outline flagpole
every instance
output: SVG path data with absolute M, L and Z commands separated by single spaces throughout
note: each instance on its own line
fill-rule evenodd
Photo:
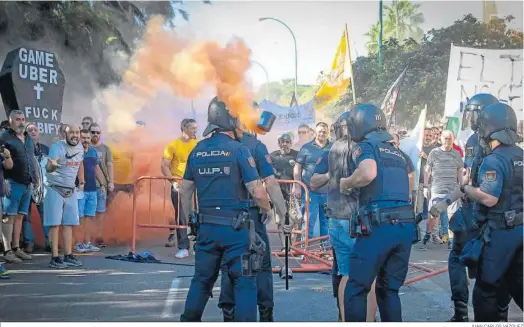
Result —
M 417 140 L 417 148 L 419 144 L 420 145 L 420 149 L 418 150 L 422 151 L 424 135 L 425 128 L 425 124 L 427 113 L 427 103 L 421 113 L 423 116 L 422 120 L 419 116 L 419 121 L 422 121 L 423 123 L 421 135 L 419 136 L 419 140 Z M 420 192 L 418 192 L 419 184 L 416 179 L 414 189 L 415 193 L 415 197 L 412 197 L 412 202 L 414 198 L 414 207 L 415 209 L 419 209 L 421 208 L 416 208 L 416 204 L 418 203 L 418 199 Z M 417 170 L 418 174 L 421 174 L 420 170 L 422 162 L 422 157 L 421 159 L 420 155 L 417 164 Z M 418 179 L 419 181 L 420 179 L 420 175 Z
M 353 73 L 352 61 L 351 54 L 351 50 L 349 40 L 349 36 L 348 32 L 347 23 L 345 25 L 346 40 L 346 44 L 349 61 L 349 66 L 351 78 L 351 82 L 353 99 L 353 104 L 355 107 L 356 103 L 356 98 L 355 81 Z

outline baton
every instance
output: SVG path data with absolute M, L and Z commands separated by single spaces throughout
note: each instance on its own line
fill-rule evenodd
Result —
M 289 282 L 288 277 L 289 279 L 288 266 L 288 257 L 289 237 L 290 237 L 288 233 L 286 231 L 285 236 L 285 278 L 286 290 L 290 289 L 289 288 Z M 285 218 L 285 225 L 289 225 L 289 213 L 286 213 Z

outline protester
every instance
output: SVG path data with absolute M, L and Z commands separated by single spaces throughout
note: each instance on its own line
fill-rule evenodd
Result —
M 10 151 L 2 145 L 3 151 L 4 152 L 0 152 L 0 163 L 2 166 L 0 169 L 0 196 L 3 197 L 4 195 L 4 169 L 8 170 L 13 168 L 13 161 L 11 157 Z M 2 240 L 3 244 L 7 244 L 8 241 L 6 235 L 12 235 L 12 228 L 4 224 L 3 213 L 3 207 L 4 206 L 0 205 L 0 233 Z M 0 264 L 0 279 L 5 279 L 9 278 L 8 271 L 1 262 Z M 22 261 L 18 258 L 16 256 L 14 262 L 20 262 Z
M 321 158 L 324 151 L 329 151 L 332 143 L 328 141 L 328 137 L 329 126 L 323 122 L 319 122 L 316 126 L 316 135 L 315 139 L 304 144 L 298 153 L 294 169 L 294 179 L 302 182 L 308 187 L 310 199 L 309 206 L 308 229 L 308 238 L 313 238 L 316 221 L 318 220 L 320 225 L 320 236 L 328 236 L 328 224 L 323 207 L 327 200 L 327 185 L 314 191 L 310 187 L 310 180 L 314 172 L 317 161 Z M 300 187 L 296 186 L 295 191 L 296 198 L 302 198 L 303 215 L 305 211 L 305 196 Z
M 296 151 L 299 151 L 305 143 L 311 141 L 312 137 L 312 132 L 310 127 L 306 124 L 303 124 L 298 127 L 298 142 L 293 145 L 292 149 Z
M 82 118 L 81 126 L 82 124 L 82 129 L 89 129 L 90 125 L 94 123 L 94 119 L 93 118 L 89 116 L 86 116 Z
M 96 237 L 95 244 L 100 247 L 104 247 L 106 246 L 102 237 L 104 222 L 104 217 L 106 210 L 106 206 L 108 194 L 114 190 L 113 159 L 112 153 L 109 147 L 105 144 L 101 142 L 101 135 L 102 133 L 100 125 L 96 123 L 93 123 L 88 127 L 91 134 L 91 142 L 98 155 L 100 167 L 104 176 L 103 183 L 97 182 L 97 203 L 95 223 L 96 227 L 94 232 Z
M 121 133 L 116 133 L 111 142 L 107 144 L 112 152 L 113 158 L 114 186 L 114 191 L 109 193 L 107 199 L 107 207 L 110 207 L 113 200 L 118 193 L 123 192 L 131 196 L 134 189 L 134 183 L 135 177 L 132 173 L 133 169 L 134 155 L 131 142 Z
M 40 178 L 34 155 L 34 146 L 32 138 L 25 133 L 25 116 L 23 112 L 18 110 L 12 110 L 9 116 L 10 129 L 0 133 L 0 140 L 11 153 L 13 162 L 13 168 L 5 171 L 6 183 L 4 202 L 5 213 L 4 218 L 6 239 L 4 241 L 4 257 L 7 262 L 21 262 L 15 258 L 31 261 L 32 257 L 24 252 L 20 247 L 20 241 L 22 229 L 23 217 L 28 214 L 31 198 L 31 188 L 33 183 L 35 188 L 39 188 L 39 182 Z M 8 232 L 10 228 L 13 228 L 12 234 Z
M 80 128 L 76 125 L 70 125 L 65 128 L 66 136 L 66 140 L 57 141 L 51 146 L 48 160 L 46 165 L 47 177 L 46 194 L 44 200 L 44 225 L 49 227 L 49 236 L 52 249 L 52 257 L 48 267 L 60 269 L 66 268 L 69 266 L 80 266 L 83 264 L 72 254 L 73 242 L 73 226 L 79 225 L 78 201 L 75 195 L 75 182 L 78 176 L 79 182 L 79 189 L 83 190 L 85 184 L 84 177 L 83 159 L 84 155 L 83 147 L 79 144 Z M 58 251 L 59 233 L 59 225 L 62 225 L 64 252 L 64 259 L 60 259 Z
M 32 224 L 32 208 L 34 204 L 40 217 L 42 224 L 45 241 L 45 245 L 46 251 L 51 252 L 48 236 L 49 229 L 43 226 L 43 213 L 44 211 L 43 200 L 45 188 L 44 186 L 45 180 L 45 166 L 49 152 L 49 147 L 46 145 L 39 142 L 39 130 L 36 124 L 31 123 L 26 126 L 26 131 L 33 141 L 35 148 L 34 154 L 37 162 L 35 164 L 39 169 L 39 175 L 40 179 L 39 183 L 39 187 L 32 190 L 31 202 L 28 209 L 28 214 L 23 217 L 23 229 L 24 247 L 26 253 L 32 253 L 34 246 L 34 232 Z
M 103 184 L 104 182 L 104 176 L 100 167 L 99 162 L 98 154 L 91 144 L 91 135 L 88 129 L 82 129 L 80 132 L 80 137 L 83 149 L 84 157 L 83 155 L 84 186 L 83 191 L 78 190 L 78 211 L 80 226 L 76 228 L 78 231 L 77 243 L 75 249 L 77 253 L 93 252 L 97 252 L 101 250 L 92 243 L 91 234 L 93 227 L 94 220 L 96 216 L 97 200 L 97 189 L 96 182 L 98 181 L 101 185 L 101 192 L 105 191 Z
M 424 188 L 425 196 L 429 198 L 429 210 L 433 204 L 440 201 L 458 185 L 462 183 L 464 163 L 459 153 L 453 149 L 454 136 L 452 131 L 446 130 L 442 133 L 441 141 L 443 145 L 431 151 L 427 160 L 426 171 L 424 181 Z M 448 229 L 448 215 L 445 209 L 440 215 L 442 242 L 450 244 Z M 425 245 L 429 237 L 427 231 L 422 244 Z M 432 181 L 431 190 L 428 188 L 430 176 Z
M 189 155 L 197 143 L 196 136 L 197 126 L 195 120 L 185 118 L 181 123 L 180 128 L 183 135 L 168 144 L 164 151 L 161 166 L 162 174 L 167 177 L 176 177 L 182 179 L 186 166 Z M 181 259 L 189 256 L 189 241 L 186 229 L 177 229 L 177 235 L 176 240 L 179 250 L 174 257 Z M 179 214 L 178 206 L 179 196 L 180 182 L 172 181 L 171 196 L 172 203 L 175 211 L 175 215 L 179 215 L 179 225 L 187 225 L 186 218 Z M 166 247 L 173 247 L 175 243 L 174 229 L 170 229 L 170 233 Z

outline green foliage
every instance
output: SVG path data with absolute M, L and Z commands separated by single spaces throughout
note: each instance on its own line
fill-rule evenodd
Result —
M 419 10 L 420 4 L 414 4 L 407 0 L 394 0 L 391 5 L 384 5 L 383 22 L 383 41 L 386 41 L 391 38 L 398 40 L 408 40 L 412 39 L 418 41 L 421 39 L 424 33 L 420 26 L 425 20 L 423 14 Z M 366 46 L 368 53 L 375 54 L 378 52 L 379 38 L 379 22 L 378 22 L 372 26 L 368 32 L 364 34 L 368 39 Z
M 523 49 L 522 33 L 509 29 L 505 24 L 515 18 L 508 16 L 505 20 L 495 19 L 488 24 L 483 24 L 470 14 L 450 26 L 438 29 L 433 29 L 426 33 L 419 44 L 413 39 L 409 39 L 401 45 L 396 39 L 391 38 L 383 44 L 383 69 L 379 69 L 377 55 L 372 54 L 367 57 L 359 57 L 353 64 L 353 69 L 356 82 L 357 103 L 373 103 L 381 105 L 387 91 L 406 66 L 410 65 L 401 87 L 400 94 L 396 105 L 397 121 L 406 127 L 411 128 L 416 124 L 420 110 L 427 104 L 428 108 L 428 120 L 433 121 L 437 120 L 444 112 L 447 77 L 450 55 L 450 48 L 452 43 L 457 46 L 498 49 Z M 346 93 L 335 106 L 340 110 L 353 105 L 351 86 Z
M 285 79 L 281 81 L 274 81 L 269 83 L 269 93 L 268 100 L 283 106 L 289 106 L 291 101 L 294 90 L 294 79 Z M 297 98 L 299 105 L 309 101 L 313 99 L 318 88 L 318 85 L 309 86 L 307 85 L 297 85 Z M 260 102 L 266 99 L 266 83 L 262 84 L 255 95 L 256 102 Z
M 111 56 L 104 53 L 108 48 L 113 53 L 121 51 L 129 56 L 133 51 L 136 43 L 144 31 L 147 20 L 154 15 L 160 15 L 167 19 L 168 25 L 173 26 L 172 20 L 179 15 L 185 20 L 189 20 L 189 14 L 184 10 L 179 8 L 182 1 L 19 1 L 0 2 L 0 46 L 12 48 L 31 42 L 37 42 L 45 44 L 48 49 L 55 49 L 80 59 L 81 64 L 86 66 L 86 69 L 95 73 L 101 86 L 105 86 L 119 81 L 119 72 L 113 71 L 110 62 Z

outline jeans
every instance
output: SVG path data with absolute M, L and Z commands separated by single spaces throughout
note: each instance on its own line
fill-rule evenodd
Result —
M 440 219 L 441 235 L 448 235 L 448 224 L 449 220 L 448 218 L 447 209 L 440 213 Z M 444 199 L 443 197 L 441 198 L 437 197 L 432 199 L 432 203 L 431 204 L 432 206 L 437 203 L 443 200 Z
M 308 235 L 309 239 L 314 238 L 314 231 L 317 219 L 318 218 L 320 225 L 320 236 L 327 236 L 329 232 L 328 227 L 328 221 L 325 215 L 323 207 L 327 202 L 327 194 L 316 193 L 311 191 L 309 191 L 310 200 L 309 204 L 308 231 Z M 305 196 L 302 192 L 302 211 L 305 215 Z
M 32 227 L 31 217 L 31 213 L 34 202 L 32 200 L 28 210 L 28 214 L 24 215 L 22 229 L 23 238 L 24 242 L 23 243 L 27 245 L 30 244 L 34 244 L 34 235 Z M 40 204 L 36 206 L 40 219 L 43 229 L 45 240 L 46 247 L 49 243 L 48 239 L 49 227 L 44 226 L 43 222 L 44 212 L 44 206 L 42 201 Z

